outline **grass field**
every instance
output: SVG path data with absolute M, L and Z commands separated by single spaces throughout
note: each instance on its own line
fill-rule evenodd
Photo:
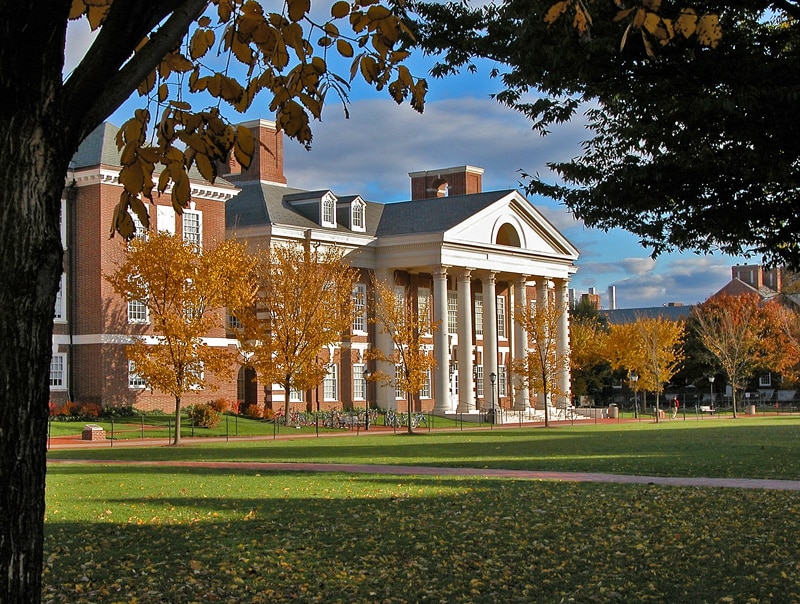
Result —
M 98 464 L 86 466 L 51 464 L 48 471 L 46 537 L 45 602 L 612 602 L 792 602 L 800 600 L 800 496 L 798 492 L 546 482 L 504 479 L 279 472 Z M 131 447 L 50 451 L 50 457 L 145 460 L 315 461 L 572 470 L 651 474 L 797 478 L 799 419 L 756 419 L 628 424 L 419 434 L 220 443 L 174 447 Z

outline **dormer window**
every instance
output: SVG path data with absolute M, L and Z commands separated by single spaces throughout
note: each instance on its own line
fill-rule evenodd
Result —
M 320 201 L 321 204 L 320 213 L 321 220 L 320 225 L 324 227 L 336 227 L 335 210 L 335 205 L 336 199 L 334 195 L 329 192 L 327 194 L 323 195 Z
M 353 202 L 351 208 L 351 229 L 354 231 L 365 231 L 365 203 L 360 198 L 356 198 Z

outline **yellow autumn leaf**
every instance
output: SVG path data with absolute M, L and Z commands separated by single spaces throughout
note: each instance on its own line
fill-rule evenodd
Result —
M 562 0 L 558 2 L 550 7 L 545 15 L 544 19 L 545 23 L 549 25 L 553 24 L 567 9 L 570 3 L 570 0 Z

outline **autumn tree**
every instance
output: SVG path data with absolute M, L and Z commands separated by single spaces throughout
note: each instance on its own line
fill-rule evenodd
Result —
M 514 313 L 514 321 L 522 326 L 528 337 L 525 356 L 513 362 L 514 373 L 529 391 L 541 394 L 544 400 L 545 426 L 550 427 L 550 416 L 549 409 L 553 398 L 564 398 L 569 396 L 569 390 L 563 387 L 564 382 L 569 383 L 564 377 L 570 374 L 570 356 L 569 347 L 565 347 L 561 341 L 559 327 L 564 316 L 568 311 L 567 307 L 556 300 L 548 293 L 547 299 L 523 306 L 518 306 Z
M 634 322 L 610 325 L 606 353 L 613 369 L 623 369 L 630 375 L 637 374 L 636 389 L 654 392 L 656 421 L 659 421 L 659 397 L 664 387 L 679 369 L 683 356 L 681 348 L 685 329 L 684 322 L 670 320 L 663 317 L 648 318 L 639 316 Z
M 260 99 L 288 135 L 307 145 L 311 139 L 310 120 L 318 118 L 328 91 L 346 95 L 350 79 L 359 76 L 370 85 L 421 110 L 426 82 L 413 78 L 404 64 L 408 34 L 402 2 L 376 3 L 371 0 L 330 3 L 329 16 L 311 19 L 308 0 L 289 0 L 268 5 L 255 0 L 165 0 L 157 2 L 134 0 L 60 0 L 53 2 L 0 0 L 0 92 L 6 101 L 0 127 L 0 185 L 3 201 L 0 223 L 0 340 L 3 344 L 0 366 L 0 480 L 7 494 L 0 503 L 0 592 L 8 602 L 40 602 L 45 464 L 53 310 L 62 270 L 63 251 L 60 236 L 60 207 L 70 160 L 84 139 L 138 89 L 144 107 L 120 131 L 124 192 L 112 224 L 127 236 L 133 232 L 125 207 L 146 218 L 138 194 L 147 199 L 155 179 L 163 192 L 170 188 L 178 210 L 189 201 L 187 170 L 196 166 L 206 177 L 213 176 L 215 160 L 233 153 L 246 168 L 254 141 L 223 118 L 223 111 L 242 112 Z M 64 76 L 66 27 L 70 19 L 87 19 L 97 34 L 79 65 Z M 351 64 L 342 78 L 327 63 L 336 55 Z
M 800 266 L 798 183 L 800 122 L 796 118 L 800 96 L 800 3 L 794 0 L 705 2 L 542 0 L 506 0 L 494 3 L 420 2 L 417 8 L 422 17 L 419 38 L 424 49 L 443 58 L 434 73 L 446 74 L 462 68 L 478 69 L 477 57 L 488 59 L 499 86 L 494 98 L 528 116 L 534 129 L 543 133 L 570 119 L 586 121 L 589 133 L 575 159 L 549 162 L 553 175 L 528 175 L 528 192 L 561 201 L 588 226 L 605 229 L 620 227 L 633 233 L 656 254 L 672 250 L 722 251 L 736 256 L 751 251 L 777 263 Z
M 345 261 L 343 249 L 334 247 L 323 248 L 306 244 L 281 244 L 258 252 L 255 268 L 257 293 L 254 304 L 233 309 L 240 326 L 235 329 L 241 352 L 266 389 L 275 383 L 282 385 L 285 394 L 284 417 L 288 424 L 290 395 L 292 391 L 306 391 L 322 383 L 328 371 L 326 365 L 334 360 L 321 355 L 324 349 L 338 345 L 353 322 L 352 288 L 357 274 Z
M 737 417 L 737 392 L 745 387 L 747 381 L 757 370 L 776 362 L 776 355 L 781 348 L 781 325 L 778 321 L 774 302 L 764 304 L 759 296 L 754 293 L 736 296 L 718 295 L 695 307 L 692 312 L 696 331 L 704 345 L 715 357 L 728 379 L 732 392 L 733 416 Z
M 581 310 L 577 307 L 570 312 L 570 367 L 572 374 L 572 393 L 576 396 L 599 390 L 602 386 L 603 381 L 608 377 L 609 365 L 604 355 L 608 326 L 595 308 Z
M 388 281 L 372 279 L 373 317 L 371 321 L 383 333 L 389 336 L 391 343 L 391 350 L 387 351 L 374 347 L 367 351 L 366 358 L 378 362 L 378 368 L 368 379 L 382 384 L 386 387 L 395 387 L 406 393 L 409 417 L 407 428 L 409 434 L 413 433 L 411 415 L 413 408 L 413 401 L 430 382 L 431 372 L 436 364 L 432 351 L 423 341 L 439 327 L 431 319 L 431 311 L 429 300 L 423 301 L 420 307 L 405 288 L 396 288 Z M 392 367 L 391 372 L 380 369 L 381 365 Z
M 173 396 L 175 400 L 175 435 L 173 444 L 180 444 L 182 396 L 193 389 L 216 388 L 215 380 L 230 378 L 237 354 L 226 347 L 210 346 L 206 339 L 211 331 L 225 329 L 225 307 L 253 296 L 246 251 L 241 243 L 227 241 L 204 251 L 178 236 L 163 232 L 142 239 L 136 238 L 129 243 L 128 252 L 113 274 L 106 277 L 116 292 L 129 301 L 137 301 L 145 306 L 155 342 L 144 336 L 137 336 L 125 351 L 136 373 L 153 389 Z

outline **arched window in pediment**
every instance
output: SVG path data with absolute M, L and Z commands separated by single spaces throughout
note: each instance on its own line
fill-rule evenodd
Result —
M 521 247 L 519 234 L 511 224 L 507 223 L 501 226 L 497 234 L 495 244 L 514 247 Z

